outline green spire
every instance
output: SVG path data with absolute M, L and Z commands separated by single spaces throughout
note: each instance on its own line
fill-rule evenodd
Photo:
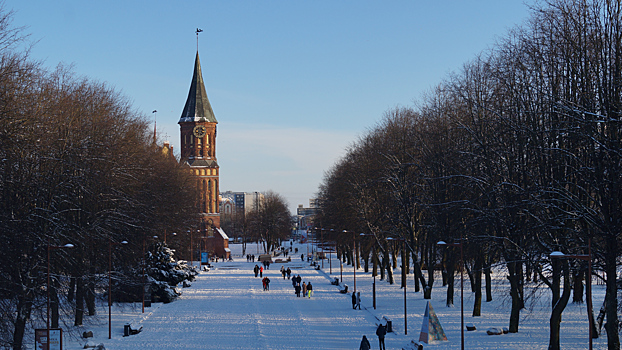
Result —
M 199 57 L 198 51 L 197 51 L 194 68 L 194 71 L 188 96 L 179 123 L 186 122 L 197 122 L 201 121 L 206 122 L 212 122 L 217 123 L 215 116 L 209 101 L 203 81 Z

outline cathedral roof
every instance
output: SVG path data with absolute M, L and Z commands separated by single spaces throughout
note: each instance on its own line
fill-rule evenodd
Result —
M 183 110 L 179 123 L 188 122 L 210 122 L 217 123 L 215 116 L 209 101 L 203 81 L 199 57 L 198 50 L 195 59 L 194 71 L 190 88 L 186 103 Z

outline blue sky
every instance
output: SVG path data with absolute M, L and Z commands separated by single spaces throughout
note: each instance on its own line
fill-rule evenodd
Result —
M 167 139 L 179 150 L 179 120 L 187 95 L 197 48 L 195 30 L 200 27 L 199 52 L 207 92 L 218 122 L 217 156 L 221 170 L 221 191 L 274 191 L 286 197 L 292 210 L 299 204 L 308 205 L 308 199 L 313 198 L 325 172 L 344 152 L 345 148 L 377 123 L 388 109 L 398 106 L 409 106 L 427 91 L 480 52 L 489 48 L 512 27 L 525 21 L 529 14 L 528 7 L 520 0 L 348 1 L 56 1 L 6 0 L 4 6 L 15 11 L 14 25 L 23 26 L 36 42 L 30 56 L 53 68 L 60 63 L 73 64 L 76 73 L 114 86 L 129 98 L 137 110 L 152 120 L 156 109 L 158 131 L 162 140 Z

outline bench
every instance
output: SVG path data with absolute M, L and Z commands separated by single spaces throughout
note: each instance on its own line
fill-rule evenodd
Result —
M 129 324 L 125 324 L 124 327 L 124 337 L 137 334 L 141 332 L 143 327 L 141 326 L 140 328 L 136 329 L 132 329 L 131 325 Z

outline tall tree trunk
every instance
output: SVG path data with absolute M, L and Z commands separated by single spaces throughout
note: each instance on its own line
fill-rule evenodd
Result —
M 492 264 L 491 260 L 489 256 L 487 256 L 486 259 L 486 267 L 484 268 L 484 272 L 486 284 L 486 302 L 491 302 L 493 299 L 492 295 L 492 291 L 491 264 Z
M 88 316 L 92 316 L 96 315 L 95 297 L 95 284 L 94 277 L 89 277 L 86 285 L 85 298 L 86 304 L 88 311 Z
M 573 303 L 583 303 L 583 294 L 584 290 L 583 283 L 583 278 L 586 273 L 585 271 L 581 270 L 582 271 L 577 271 L 573 276 L 573 282 L 574 280 L 573 287 Z
M 83 325 L 84 307 L 84 299 L 85 293 L 84 282 L 82 276 L 78 276 L 76 280 L 76 304 L 75 313 L 74 326 L 79 326 Z
M 520 294 L 520 274 L 518 273 L 518 269 L 523 269 L 519 262 L 515 261 L 512 256 L 508 261 L 507 265 L 509 274 L 508 277 L 510 284 L 511 307 L 509 327 L 509 333 L 517 333 L 518 331 L 520 319 L 520 312 L 523 305 Z
M 57 286 L 59 282 L 55 279 L 51 279 L 50 288 L 50 300 L 51 322 L 51 328 L 59 328 L 59 305 L 58 290 Z
M 565 260 L 559 263 L 563 271 L 564 283 L 563 293 L 557 296 L 556 302 L 552 304 L 552 310 L 550 320 L 550 331 L 549 350 L 560 350 L 560 328 L 563 310 L 564 310 L 569 300 L 571 293 L 570 275 L 568 261 Z M 553 286 L 552 290 L 556 290 L 559 291 L 560 283 L 560 279 L 552 280 Z M 559 267 L 557 269 L 559 272 Z
M 434 281 L 434 267 L 435 263 L 432 251 L 433 251 L 433 249 L 429 247 L 427 248 L 428 252 L 427 257 L 428 277 L 428 281 L 427 285 L 424 286 L 424 299 L 431 299 L 432 288 Z
M 67 298 L 69 302 L 74 302 L 76 283 L 76 279 L 73 275 L 70 279 L 70 284 L 68 292 Z
M 13 336 L 13 350 L 23 350 L 23 341 L 25 330 L 26 325 L 30 319 L 32 308 L 32 295 L 28 292 L 18 296 L 17 311 L 14 327 Z
M 473 289 L 475 289 L 475 295 L 473 311 L 472 316 L 481 316 L 482 289 L 481 286 L 482 278 L 483 256 L 480 254 L 478 254 L 475 259 L 474 266 L 474 272 L 473 270 L 474 278 Z

